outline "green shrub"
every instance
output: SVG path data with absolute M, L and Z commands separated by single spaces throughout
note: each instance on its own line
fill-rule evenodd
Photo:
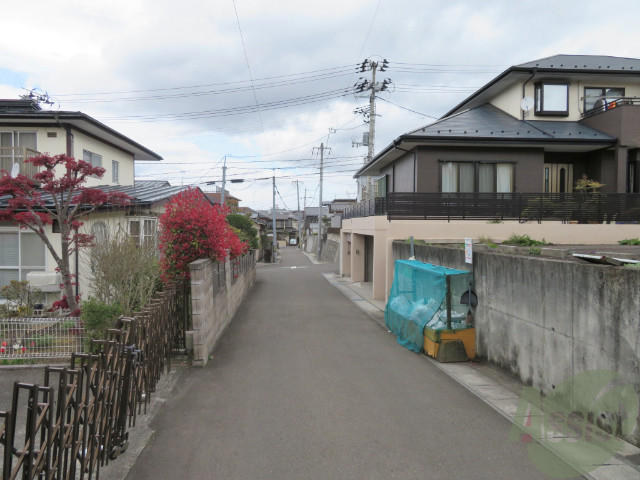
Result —
M 527 235 L 522 235 L 512 234 L 508 239 L 503 242 L 506 245 L 529 246 L 545 246 L 549 243 L 545 241 L 544 238 L 540 241 L 532 239 Z
M 91 341 L 95 339 L 105 339 L 107 334 L 107 330 L 115 327 L 118 319 L 122 313 L 122 307 L 118 304 L 108 304 L 91 297 L 88 300 L 83 302 L 81 306 L 81 318 L 84 326 L 85 340 L 85 352 L 93 352 L 97 349 L 91 347 Z
M 528 254 L 530 255 L 537 256 L 541 255 L 541 248 L 537 247 L 532 247 L 528 250 Z
M 120 230 L 107 237 L 96 242 L 89 248 L 87 261 L 83 263 L 85 270 L 90 266 L 90 271 L 84 271 L 92 280 L 92 297 L 105 304 L 119 304 L 122 308 L 122 314 L 129 316 L 142 309 L 151 299 L 160 286 L 160 271 L 157 248 L 152 242 L 144 242 L 141 246 L 129 235 Z
M 258 249 L 260 246 L 260 242 L 258 236 L 258 232 L 254 227 L 253 221 L 245 215 L 232 213 L 227 215 L 226 220 L 231 226 L 239 230 L 238 235 L 241 240 L 247 242 L 249 245 L 250 249 Z
M 54 339 L 55 338 L 50 335 L 45 333 L 46 334 L 39 335 L 34 338 L 33 342 L 35 347 L 39 348 L 43 348 L 51 346 L 54 344 Z
M 620 246 L 621 245 L 631 245 L 635 246 L 640 245 L 640 239 L 636 238 L 631 238 L 633 239 L 625 239 L 618 242 Z

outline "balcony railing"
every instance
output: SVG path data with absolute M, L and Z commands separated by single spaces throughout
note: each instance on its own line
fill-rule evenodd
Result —
M 382 198 L 364 202 L 353 207 L 346 212 L 343 218 L 352 218 L 386 214 L 389 220 L 516 220 L 520 222 L 535 221 L 556 221 L 586 223 L 621 222 L 640 222 L 640 194 L 598 193 L 452 193 L 407 193 L 397 192 L 388 194 L 386 199 Z
M 346 208 L 342 216 L 343 219 L 372 216 L 387 214 L 387 199 L 383 197 L 377 197 Z
M 620 97 L 618 98 L 603 98 L 597 102 L 595 106 L 591 109 L 587 111 L 583 114 L 583 119 L 597 114 L 603 112 L 622 106 L 627 105 L 631 105 L 640 106 L 640 98 L 636 97 Z
M 20 167 L 20 173 L 32 178 L 38 172 L 38 168 L 32 164 L 23 160 L 40 155 L 38 151 L 24 147 L 0 147 L 0 169 L 4 170 L 8 173 L 11 173 L 14 164 L 18 164 Z

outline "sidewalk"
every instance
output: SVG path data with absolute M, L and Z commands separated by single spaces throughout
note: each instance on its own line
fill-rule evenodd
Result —
M 522 423 L 522 419 L 515 419 L 522 390 L 525 385 L 517 378 L 509 373 L 485 362 L 449 363 L 441 363 L 423 354 L 424 359 L 445 373 L 492 408 L 510 421 Z M 640 449 L 623 441 L 624 448 L 608 461 L 596 469 L 585 474 L 585 478 L 596 480 L 634 480 L 640 478 Z M 325 278 L 366 313 L 383 328 L 388 331 L 384 321 L 384 302 L 371 299 L 371 284 L 352 283 L 348 278 L 342 278 L 336 274 L 324 274 Z M 572 462 L 558 451 L 554 450 L 552 442 L 545 442 L 541 444 L 571 465 Z

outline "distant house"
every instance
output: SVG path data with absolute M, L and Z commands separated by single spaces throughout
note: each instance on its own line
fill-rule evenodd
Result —
M 304 210 L 304 230 L 306 234 L 318 234 L 318 213 L 321 207 L 306 207 Z M 329 213 L 329 206 L 322 206 L 322 217 L 328 217 Z
M 298 218 L 295 213 L 288 210 L 277 210 L 275 219 L 276 223 L 277 240 L 285 242 L 290 245 L 291 239 L 296 239 L 298 234 Z M 273 231 L 273 212 L 271 211 L 263 210 L 258 212 L 257 219 L 265 224 L 267 235 L 272 235 Z
M 228 206 L 233 214 L 238 212 L 240 199 L 233 196 L 225 189 L 224 204 Z M 215 191 L 210 192 L 208 191 L 205 192 L 206 196 L 211 200 L 213 204 L 220 204 L 222 200 L 222 189 L 218 187 L 215 187 Z
M 576 55 L 558 55 L 511 67 L 457 105 L 435 122 L 400 135 L 354 174 L 356 179 L 371 177 L 375 179 L 375 198 L 349 209 L 342 227 L 342 273 L 358 281 L 373 281 L 374 298 L 385 298 L 393 275 L 388 248 L 391 239 L 413 237 L 426 239 L 459 241 L 463 237 L 503 239 L 517 232 L 558 243 L 609 242 L 640 236 L 638 225 L 613 225 L 616 221 L 637 222 L 640 216 L 640 59 Z M 575 187 L 582 178 L 600 182 L 602 195 L 588 195 Z M 572 225 L 573 221 L 583 223 L 613 223 L 609 225 Z M 492 220 L 503 224 L 487 224 Z

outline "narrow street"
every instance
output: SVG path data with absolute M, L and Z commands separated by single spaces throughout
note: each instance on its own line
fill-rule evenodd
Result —
M 181 378 L 152 426 L 157 431 L 129 473 L 128 479 L 368 479 L 548 479 L 528 459 L 526 444 L 508 442 L 509 422 L 422 357 L 399 346 L 390 335 L 321 276 L 336 269 L 336 265 L 314 265 L 294 247 L 283 248 L 281 264 L 258 266 L 257 282 L 205 368 L 191 370 Z

